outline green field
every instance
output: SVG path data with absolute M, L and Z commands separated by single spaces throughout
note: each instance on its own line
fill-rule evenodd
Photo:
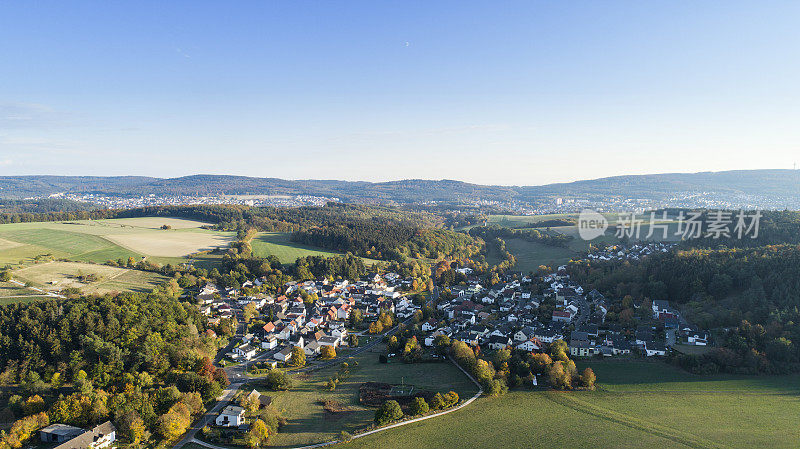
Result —
M 0 225 L 0 266 L 26 266 L 32 264 L 37 256 L 47 256 L 52 258 L 101 263 L 112 260 L 133 258 L 139 260 L 144 257 L 154 262 L 178 264 L 187 261 L 190 254 L 218 247 L 225 247 L 234 238 L 233 233 L 213 231 L 200 228 L 204 223 L 194 221 L 159 217 L 63 222 L 19 223 Z M 201 266 L 213 264 L 218 257 L 206 253 L 195 258 L 196 263 Z M 171 226 L 171 230 L 158 229 L 164 224 Z
M 254 254 L 259 257 L 266 257 L 270 255 L 274 255 L 284 264 L 294 263 L 297 258 L 309 256 L 321 256 L 328 257 L 342 254 L 336 252 L 299 244 L 290 240 L 291 233 L 258 233 L 251 242 L 252 249 Z M 377 260 L 364 258 L 365 264 L 382 263 Z
M 681 448 L 727 447 L 740 448 L 760 447 L 785 448 L 797 447 L 800 436 L 800 376 L 761 377 L 733 376 L 702 377 L 693 375 L 659 362 L 614 360 L 582 362 L 579 367 L 592 366 L 601 382 L 595 392 L 514 391 L 499 399 L 480 399 L 466 408 L 448 415 L 355 440 L 348 447 L 418 448 L 465 447 L 480 448 L 509 447 L 608 447 L 615 448 L 638 447 Z
M 273 407 L 284 414 L 288 422 L 275 437 L 270 438 L 269 446 L 286 447 L 317 443 L 335 438 L 343 430 L 353 432 L 373 424 L 375 409 L 360 405 L 358 401 L 358 388 L 363 382 L 372 381 L 398 384 L 413 385 L 415 390 L 446 391 L 454 390 L 464 399 L 476 393 L 476 386 L 450 362 L 414 364 L 404 364 L 397 359 L 388 364 L 378 363 L 378 352 L 366 352 L 355 357 L 359 365 L 351 368 L 351 375 L 332 392 L 323 388 L 326 381 L 337 373 L 338 366 L 322 370 L 305 377 L 294 376 L 295 388 L 286 392 L 261 391 L 273 399 Z M 323 400 L 337 401 L 344 410 L 336 413 L 325 411 L 322 404 Z

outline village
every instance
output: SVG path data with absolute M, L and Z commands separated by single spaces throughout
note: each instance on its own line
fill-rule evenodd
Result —
M 486 288 L 468 267 L 455 269 L 467 280 L 448 287 L 436 287 L 428 297 L 410 291 L 412 279 L 405 279 L 394 273 L 374 274 L 364 280 L 312 280 L 285 284 L 282 294 L 276 297 L 263 294 L 244 296 L 236 289 L 221 289 L 209 283 L 196 295 L 200 309 L 212 325 L 225 320 L 242 320 L 247 309 L 255 316 L 248 325 L 242 322 L 224 354 L 222 364 L 251 366 L 242 375 L 253 375 L 277 368 L 322 366 L 337 356 L 335 351 L 357 346 L 362 336 L 378 337 L 398 323 L 411 327 L 415 335 L 434 358 L 437 342 L 444 337 L 449 341 L 457 340 L 489 352 L 510 348 L 527 352 L 544 352 L 556 339 L 566 342 L 572 357 L 665 357 L 674 345 L 706 346 L 710 344 L 709 333 L 692 326 L 668 301 L 654 301 L 633 327 L 606 320 L 608 313 L 614 306 L 613 302 L 595 290 L 587 292 L 570 279 L 565 265 L 554 272 L 539 276 L 507 274 L 495 285 Z M 223 409 L 214 422 L 221 427 L 244 427 L 242 407 L 232 404 Z M 613 256 L 620 257 L 662 250 L 661 246 L 614 250 Z M 299 348 L 306 355 L 302 365 L 291 363 Z M 253 279 L 242 288 L 258 287 L 261 281 Z M 381 319 L 391 316 L 392 325 L 382 328 Z

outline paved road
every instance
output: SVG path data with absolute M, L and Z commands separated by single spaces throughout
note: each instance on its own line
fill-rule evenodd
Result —
M 190 442 L 197 442 L 208 447 L 214 447 L 195 438 L 200 430 L 211 422 L 222 409 L 248 381 L 253 380 L 248 378 L 246 374 L 248 366 L 252 363 L 271 357 L 272 352 L 263 352 L 253 359 L 224 369 L 231 383 L 224 391 L 218 402 L 191 426 L 184 435 L 172 448 L 177 449 Z M 226 353 L 230 351 L 241 339 L 246 329 L 245 323 L 240 323 L 236 334 L 231 339 L 229 345 L 217 354 L 216 362 Z M 293 371 L 293 373 L 311 372 L 341 363 L 344 357 L 338 357 L 327 362 L 314 364 L 298 370 Z M 376 338 L 376 340 L 355 350 L 346 356 L 352 357 L 363 353 L 382 343 L 382 338 Z M 439 297 L 439 288 L 435 286 L 427 304 L 434 302 Z M 399 328 L 399 324 L 383 334 L 391 337 Z M 406 319 L 402 324 L 407 324 L 411 322 L 413 317 Z

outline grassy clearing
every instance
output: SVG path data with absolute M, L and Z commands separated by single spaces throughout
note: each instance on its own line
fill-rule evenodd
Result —
M 147 291 L 164 282 L 167 278 L 158 274 L 102 265 L 71 262 L 48 262 L 34 265 L 13 271 L 14 278 L 24 282 L 28 282 L 37 287 L 50 291 L 57 291 L 70 287 L 78 288 L 87 293 L 104 293 L 114 291 Z M 81 281 L 78 277 L 92 274 L 96 279 L 89 281 Z
M 660 362 L 634 361 L 591 361 L 582 362 L 580 367 L 592 366 L 601 382 L 596 392 L 514 391 L 499 399 L 481 399 L 466 409 L 438 418 L 356 440 L 348 445 L 353 447 L 416 448 L 462 447 L 484 448 L 499 447 L 660 447 L 664 448 L 763 447 L 786 448 L 795 447 L 800 438 L 800 376 L 753 377 L 749 376 L 695 376 Z
M 297 258 L 309 256 L 320 256 L 329 257 L 342 254 L 336 252 L 304 245 L 290 241 L 291 233 L 259 233 L 251 242 L 253 252 L 256 256 L 263 257 L 274 255 L 284 264 L 294 263 Z M 381 261 L 366 258 L 362 258 L 366 264 L 381 263 Z
M 338 370 L 338 366 L 319 371 L 305 377 L 295 376 L 295 387 L 287 392 L 263 392 L 273 398 L 273 406 L 287 417 L 288 423 L 277 436 L 270 439 L 270 446 L 286 447 L 317 443 L 337 437 L 342 430 L 353 432 L 368 426 L 373 422 L 375 409 L 360 405 L 358 401 L 358 389 L 362 382 L 373 381 L 395 384 L 403 383 L 414 386 L 417 390 L 444 391 L 454 390 L 462 397 L 469 397 L 476 392 L 475 386 L 454 366 L 448 362 L 408 365 L 398 361 L 387 364 L 378 363 L 378 352 L 368 352 L 358 355 L 353 360 L 358 360 L 358 366 L 351 368 L 351 375 L 332 392 L 325 390 L 324 383 L 331 377 L 335 376 Z M 322 404 L 323 400 L 336 401 L 345 410 L 334 413 L 325 411 Z

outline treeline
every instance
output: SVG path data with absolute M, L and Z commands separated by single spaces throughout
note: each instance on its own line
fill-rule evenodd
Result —
M 470 229 L 469 234 L 475 237 L 479 237 L 486 241 L 489 241 L 495 238 L 507 239 L 516 238 L 532 242 L 544 244 L 550 246 L 565 247 L 574 237 L 556 232 L 525 228 L 515 229 L 492 225 L 490 226 L 477 226 Z
M 465 234 L 438 228 L 424 228 L 408 225 L 366 221 L 358 223 L 314 227 L 298 231 L 292 234 L 292 240 L 304 244 L 344 252 L 350 252 L 365 257 L 402 262 L 408 258 L 423 258 L 438 259 L 444 257 L 456 258 L 472 256 L 480 251 L 481 244 Z
M 27 200 L 22 200 L 0 199 L 0 214 L 42 214 L 55 212 L 86 211 L 99 209 L 98 206 L 88 203 L 56 198 L 47 198 L 49 199 Z
M 51 421 L 82 427 L 88 427 L 110 419 L 116 424 L 120 436 L 133 444 L 173 441 L 187 429 L 193 419 L 204 411 L 204 403 L 215 399 L 229 383 L 224 373 L 210 362 L 219 346 L 213 334 L 206 331 L 205 321 L 193 305 L 179 302 L 175 296 L 164 293 L 125 293 L 115 296 L 76 297 L 68 301 L 48 300 L 25 304 L 11 304 L 0 307 L 0 384 L 19 384 L 8 404 L 19 419 L 14 425 L 19 431 L 0 436 L 0 448 L 17 448 L 33 435 L 34 431 Z
M 595 288 L 608 297 L 630 297 L 648 309 L 651 300 L 669 300 L 679 306 L 689 320 L 703 328 L 730 328 L 721 342 L 728 352 L 716 352 L 701 363 L 712 363 L 716 368 L 706 366 L 703 370 L 716 369 L 729 372 L 786 372 L 800 369 L 800 253 L 800 245 L 776 245 L 756 248 L 720 249 L 693 249 L 653 255 L 635 264 L 617 261 L 570 264 L 569 271 L 575 280 L 590 290 Z M 757 339 L 750 331 L 751 327 L 759 330 Z

